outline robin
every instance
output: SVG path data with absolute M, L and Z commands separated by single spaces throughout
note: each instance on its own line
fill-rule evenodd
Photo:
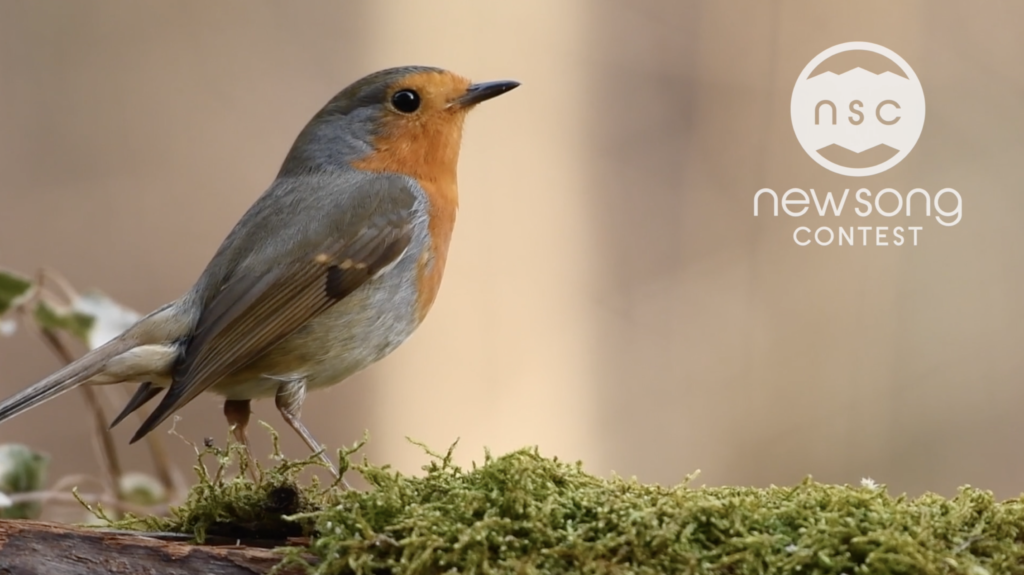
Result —
M 139 440 L 204 391 L 224 396 L 224 414 L 236 441 L 248 447 L 246 432 L 252 399 L 272 397 L 285 422 L 339 474 L 299 417 L 306 392 L 335 384 L 389 355 L 421 324 L 438 295 L 458 206 L 457 169 L 464 119 L 475 105 L 518 87 L 517 81 L 474 83 L 452 72 L 432 67 L 411 66 L 388 69 L 368 75 L 345 88 L 317 112 L 298 135 L 273 183 L 255 202 L 227 236 L 193 287 L 184 296 L 153 311 L 115 338 L 34 385 L 0 403 L 0 423 L 80 385 L 143 382 L 111 426 L 167 390 L 130 442 Z

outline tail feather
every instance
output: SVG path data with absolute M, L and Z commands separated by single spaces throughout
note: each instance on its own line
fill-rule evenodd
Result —
M 39 382 L 0 402 L 0 423 L 18 415 L 38 405 L 56 397 L 81 385 L 101 372 L 110 359 L 132 348 L 135 344 L 122 336 L 114 339 L 88 353 Z
M 134 394 L 117 417 L 110 423 L 110 429 L 112 429 L 122 421 L 129 415 L 157 396 L 164 389 L 156 386 L 151 382 L 144 382 L 139 386 Z

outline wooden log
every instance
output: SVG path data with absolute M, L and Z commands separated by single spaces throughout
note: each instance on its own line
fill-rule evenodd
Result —
M 38 521 L 0 520 L 0 575 L 257 575 L 266 574 L 281 561 L 281 556 L 266 548 L 238 545 L 211 546 L 164 540 L 141 533 L 106 531 Z M 291 568 L 280 571 L 281 575 L 298 575 L 304 570 Z

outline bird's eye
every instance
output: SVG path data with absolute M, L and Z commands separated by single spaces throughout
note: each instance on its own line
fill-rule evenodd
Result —
M 408 114 L 414 112 L 420 107 L 421 101 L 419 94 L 415 91 L 410 89 L 405 89 L 394 93 L 391 98 L 391 102 L 393 107 L 400 112 Z

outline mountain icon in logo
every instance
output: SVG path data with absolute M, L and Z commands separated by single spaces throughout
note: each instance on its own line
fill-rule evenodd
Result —
M 864 169 L 884 163 L 898 154 L 900 151 L 883 143 L 862 152 L 855 152 L 837 144 L 831 144 L 815 151 L 827 160 L 837 165 L 855 169 Z
M 855 49 L 840 52 L 828 57 L 823 61 L 808 75 L 808 79 L 827 72 L 837 75 L 842 75 L 849 71 L 859 68 L 877 75 L 887 72 L 909 79 L 896 63 L 884 56 L 875 52 L 864 50 Z
M 834 172 L 849 176 L 865 176 L 880 173 L 899 163 L 915 145 L 923 128 L 925 106 L 923 92 L 917 76 L 902 58 L 884 47 L 861 42 L 852 42 L 830 48 L 817 56 L 805 67 L 795 85 L 791 102 L 791 117 L 795 134 L 802 147 L 817 163 Z

